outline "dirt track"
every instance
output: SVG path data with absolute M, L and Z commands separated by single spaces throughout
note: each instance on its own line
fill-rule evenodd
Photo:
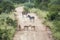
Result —
M 18 16 L 17 17 L 18 23 L 22 26 L 26 25 L 30 25 L 35 26 L 35 30 L 27 29 L 29 30 L 17 31 L 15 34 L 13 40 L 52 40 L 52 37 L 51 32 L 48 28 L 48 30 L 46 30 L 46 26 L 42 24 L 42 20 L 39 19 L 36 14 L 32 13 L 30 14 L 35 16 L 35 18 L 34 22 L 31 22 L 28 18 L 27 19 L 25 14 L 24 18 L 21 13 L 22 9 L 23 10 L 21 6 L 21 8 L 19 7 L 15 9 L 18 11 L 16 12 L 15 12 Z

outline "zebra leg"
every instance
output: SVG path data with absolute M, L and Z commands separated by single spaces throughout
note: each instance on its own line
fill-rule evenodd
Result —
M 21 31 L 21 26 L 19 24 L 19 31 Z

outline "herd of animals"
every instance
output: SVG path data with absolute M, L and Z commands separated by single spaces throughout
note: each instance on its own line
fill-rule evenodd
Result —
M 30 29 L 35 30 L 35 26 L 29 25 L 30 26 L 24 25 L 24 26 L 18 23 L 18 17 L 17 19 L 18 14 L 17 16 L 17 11 L 15 10 L 16 13 L 14 13 L 15 18 L 17 22 L 17 30 L 21 31 L 22 30 L 26 30 L 24 29 L 29 30 Z M 33 22 L 34 22 L 35 18 L 35 16 L 29 15 L 31 13 L 24 13 L 21 9 L 20 14 L 22 14 L 22 16 L 26 15 L 27 19 L 28 17 L 30 21 Z M 22 9 L 23 9 L 23 8 L 22 7 Z

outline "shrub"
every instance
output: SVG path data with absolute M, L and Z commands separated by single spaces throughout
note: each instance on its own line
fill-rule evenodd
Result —
M 60 21 L 54 20 L 56 21 L 53 21 L 55 31 L 54 32 L 53 37 L 54 35 L 54 40 L 60 40 Z
M 13 4 L 14 3 L 12 3 L 8 1 L 2 1 L 0 4 L 0 13 L 3 12 L 8 12 L 13 11 L 11 10 L 15 8 Z
M 11 10 L 15 8 L 12 3 L 8 2 L 3 2 L 3 5 L 6 5 L 4 7 L 4 11 L 8 12 L 13 11 Z
M 48 6 L 47 2 L 43 2 L 45 3 L 41 2 L 38 6 L 38 8 L 42 9 L 43 10 L 48 10 Z
M 29 0 L 10 0 L 14 3 L 18 3 L 16 4 L 23 3 L 24 3 L 28 1 Z
M 35 6 L 34 3 L 24 3 L 24 6 L 29 8 L 33 8 Z
M 56 20 L 54 19 L 58 16 L 58 12 L 56 11 L 52 12 L 50 12 L 47 16 L 48 19 L 51 20 Z
M 1 14 L 0 17 L 0 40 L 12 40 L 15 30 L 16 25 L 16 21 L 12 19 L 7 15 L 9 14 Z M 10 24 L 12 25 L 9 25 Z
M 9 25 L 8 27 L 6 26 L 0 26 L 0 40 L 12 40 L 12 38 L 14 33 L 14 29 L 13 28 L 9 28 Z M 2 27 L 7 27 L 3 29 Z M 10 29 L 7 29 L 8 28 Z
M 48 5 L 49 9 L 49 11 L 60 11 L 60 5 L 50 5 L 52 4 Z
M 22 12 L 27 13 L 29 12 L 28 8 L 29 9 L 28 7 L 24 7 L 24 11 Z
M 7 17 L 6 20 L 6 24 L 8 24 L 10 26 L 16 27 L 16 21 L 11 19 L 12 18 Z
M 0 15 L 2 13 L 3 9 L 4 8 L 0 8 Z

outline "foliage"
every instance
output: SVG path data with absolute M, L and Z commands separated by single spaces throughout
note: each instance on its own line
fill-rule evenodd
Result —
M 55 5 L 57 4 L 52 5 L 54 4 L 49 4 L 49 11 L 60 11 L 60 5 Z
M 35 2 L 34 2 L 36 7 L 41 8 L 39 9 L 47 10 L 48 8 L 49 0 L 35 0 Z
M 54 26 L 55 30 L 53 35 L 55 40 L 60 40 L 59 36 L 60 38 L 60 21 L 55 21 L 57 20 L 53 21 Z
M 7 25 L 16 27 L 16 21 L 11 19 L 12 18 L 7 17 L 6 19 L 6 23 Z
M 60 6 L 56 1 L 52 1 L 54 2 L 50 3 L 48 9 L 49 7 L 49 14 L 47 16 L 49 20 L 53 20 L 60 19 L 57 17 L 60 17 L 60 15 L 58 14 L 60 10 Z
M 29 3 L 24 3 L 24 6 L 29 8 L 33 8 L 35 6 L 34 3 L 31 3 L 27 2 Z
M 0 40 L 12 40 L 13 35 L 14 31 L 13 28 L 9 29 L 4 28 L 6 29 L 1 29 L 0 27 Z M 7 28 L 8 28 L 8 27 L 7 26 Z
M 4 14 L 4 13 L 0 15 L 0 40 L 12 40 L 15 30 L 16 25 L 15 20 L 11 19 L 9 16 L 9 14 Z M 13 25 L 12 26 L 12 24 L 13 24 Z
M 3 12 L 8 12 L 13 11 L 11 10 L 15 8 L 13 4 L 14 3 L 12 3 L 8 1 L 2 1 L 0 4 L 0 15 L 2 11 Z
M 55 20 L 58 15 L 58 12 L 50 12 L 47 16 L 49 20 Z
M 28 13 L 29 12 L 29 8 L 24 6 L 24 10 L 23 13 Z
M 16 4 L 28 2 L 28 0 L 10 0 L 14 3 L 18 3 Z
M 14 3 L 20 4 L 18 3 L 24 3 L 24 8 L 25 6 L 24 11 L 25 12 L 29 12 L 29 7 L 30 9 L 35 7 L 36 8 L 40 8 L 38 9 L 31 10 L 34 11 L 36 14 L 37 12 L 37 14 L 39 17 L 44 16 L 42 17 L 47 17 L 46 21 L 48 19 L 50 23 L 52 20 L 53 28 L 51 25 L 51 29 L 53 33 L 53 35 L 55 40 L 60 40 L 59 36 L 60 37 L 59 33 L 60 35 L 60 0 L 0 0 L 0 14 L 3 12 L 8 12 L 12 11 L 15 7 L 14 8 Z M 13 40 L 11 39 L 14 33 L 13 34 L 14 30 L 13 32 L 11 31 L 15 29 L 16 25 L 16 21 L 11 19 L 8 15 L 4 14 L 6 15 L 1 15 L 0 18 L 0 40 Z M 49 13 L 42 11 L 45 10 L 47 10 Z M 40 10 L 40 9 L 44 9 L 42 10 Z M 7 28 L 7 29 L 6 30 L 6 28 Z

